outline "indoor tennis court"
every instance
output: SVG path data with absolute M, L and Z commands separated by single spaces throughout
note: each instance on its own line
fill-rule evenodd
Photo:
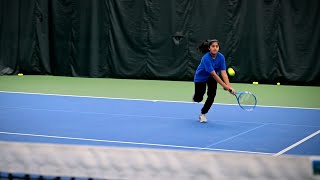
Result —
M 316 0 L 302 1 L 295 0 L 285 1 L 274 0 L 254 1 L 224 0 L 203 0 L 199 1 L 185 0 L 92 0 L 88 1 L 68 0 L 0 0 L 0 180 L 48 180 L 103 179 L 122 180 L 126 179 L 181 180 L 286 179 L 320 179 L 320 69 L 319 58 L 320 26 L 319 22 L 320 2 Z
M 217 104 L 208 117 L 210 121 L 205 125 L 198 122 L 197 115 L 201 105 L 197 103 L 144 100 L 138 100 L 74 96 L 21 93 L 1 92 L 1 106 L 2 124 L 0 132 L 1 140 L 25 142 L 34 142 L 91 145 L 137 147 L 166 148 L 231 152 L 238 152 L 277 155 L 285 154 L 302 155 L 319 155 L 320 150 L 318 144 L 320 135 L 318 118 L 320 114 L 319 109 L 275 107 L 268 107 L 260 106 L 252 112 L 244 111 L 236 105 Z

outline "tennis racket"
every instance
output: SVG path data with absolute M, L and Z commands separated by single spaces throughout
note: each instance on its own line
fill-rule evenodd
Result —
M 254 94 L 253 94 L 250 92 L 244 91 L 246 92 L 236 92 L 234 95 L 236 98 L 239 105 L 243 110 L 250 111 L 254 110 L 254 107 L 255 109 L 257 103 L 257 99 Z

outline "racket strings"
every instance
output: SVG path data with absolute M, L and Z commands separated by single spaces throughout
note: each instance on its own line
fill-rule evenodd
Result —
M 247 110 L 252 110 L 256 105 L 256 99 L 254 95 L 249 93 L 243 93 L 245 94 L 241 94 L 238 99 L 239 101 L 240 106 L 244 109 Z

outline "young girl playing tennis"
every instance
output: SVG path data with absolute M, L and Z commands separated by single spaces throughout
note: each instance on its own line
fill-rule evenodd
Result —
M 231 86 L 226 71 L 226 67 L 225 58 L 223 54 L 219 52 L 219 41 L 215 39 L 212 40 L 208 40 L 199 46 L 199 50 L 204 54 L 198 67 L 195 73 L 194 80 L 195 88 L 195 92 L 193 98 L 194 102 L 201 102 L 205 93 L 207 88 L 207 98 L 202 109 L 201 108 L 201 113 L 199 116 L 199 121 L 203 123 L 207 122 L 206 114 L 207 114 L 213 103 L 216 95 L 217 87 L 218 82 L 224 89 L 229 91 L 231 94 L 235 94 L 235 90 Z M 222 80 L 220 77 L 221 74 Z

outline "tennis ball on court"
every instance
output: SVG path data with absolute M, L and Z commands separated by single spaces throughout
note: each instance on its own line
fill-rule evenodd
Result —
M 23 76 L 23 73 L 19 73 L 18 76 Z
M 277 84 L 279 87 L 280 83 L 280 82 L 278 82 Z
M 228 74 L 231 76 L 235 76 L 235 72 L 233 68 L 229 67 L 227 70 Z
M 253 82 L 254 85 L 258 85 L 260 83 L 256 82 Z

